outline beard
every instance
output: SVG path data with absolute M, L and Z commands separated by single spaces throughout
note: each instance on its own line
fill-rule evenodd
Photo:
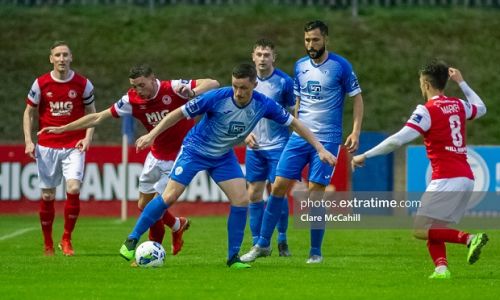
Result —
M 323 47 L 318 50 L 312 49 L 310 49 L 306 51 L 310 58 L 313 59 L 317 59 L 321 57 L 325 52 L 326 48 L 324 45 Z

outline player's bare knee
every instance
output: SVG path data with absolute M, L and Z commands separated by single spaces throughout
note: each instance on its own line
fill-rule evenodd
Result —
M 428 230 L 427 229 L 423 229 L 419 228 L 420 229 L 414 229 L 413 232 L 413 236 L 417 239 L 423 240 L 427 240 L 428 238 L 428 233 L 427 235 Z
M 80 192 L 80 182 L 76 180 L 68 180 L 68 181 L 66 185 L 66 192 L 69 194 L 79 194 Z
M 42 193 L 42 200 L 45 201 L 54 201 L 55 199 L 55 194 L 53 193 Z

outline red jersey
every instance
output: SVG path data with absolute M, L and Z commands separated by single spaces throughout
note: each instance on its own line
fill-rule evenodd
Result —
M 29 93 L 26 99 L 27 104 L 38 108 L 39 116 L 39 130 L 48 126 L 62 126 L 77 120 L 85 115 L 85 106 L 92 104 L 94 100 L 93 87 L 92 83 L 86 78 L 74 72 L 71 75 L 67 80 L 62 81 L 54 78 L 50 72 L 37 78 L 33 84 Z M 46 147 L 55 148 L 71 148 L 75 147 L 77 142 L 85 137 L 87 131 L 84 129 L 61 133 L 57 135 L 44 132 L 38 136 L 38 144 Z
M 159 87 L 156 95 L 153 98 L 146 100 L 139 96 L 134 89 L 130 89 L 125 95 L 110 108 L 113 116 L 118 117 L 128 114 L 132 116 L 141 122 L 148 132 L 150 131 L 170 112 L 185 104 L 189 99 L 177 94 L 174 89 L 180 85 L 184 85 L 193 89 L 196 85 L 196 81 L 192 80 L 172 80 L 162 81 L 156 80 Z M 160 160 L 174 160 L 180 150 L 184 137 L 194 124 L 194 120 L 183 119 L 170 128 L 161 133 L 155 140 L 151 147 L 151 151 L 154 157 Z
M 467 102 L 457 98 L 453 98 L 442 96 L 436 96 L 428 100 L 425 106 L 419 105 L 406 125 L 420 132 L 424 137 L 424 142 L 429 160 L 430 160 L 432 168 L 432 179 L 438 179 L 460 177 L 474 178 L 471 168 L 467 161 L 466 128 L 466 120 L 475 118 L 477 110 L 476 106 L 472 105 Z

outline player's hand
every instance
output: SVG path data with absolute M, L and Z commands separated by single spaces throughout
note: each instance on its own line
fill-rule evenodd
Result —
M 318 151 L 318 154 L 321 161 L 328 164 L 333 167 L 335 166 L 337 162 L 337 158 L 330 152 L 327 150 L 323 148 L 322 150 Z
M 352 133 L 347 137 L 345 144 L 344 145 L 350 154 L 356 152 L 359 147 L 359 135 L 360 134 Z
M 63 133 L 65 131 L 63 126 L 56 127 L 54 126 L 50 126 L 48 127 L 42 128 L 41 130 L 37 132 L 37 135 L 44 133 L 60 134 Z
M 245 141 L 244 141 L 247 146 L 253 149 L 258 149 L 259 147 L 258 143 L 257 142 L 256 137 L 254 133 L 250 133 L 245 139 Z
M 458 69 L 449 67 L 448 71 L 450 79 L 456 82 L 457 83 L 459 83 L 465 80 L 463 78 L 461 74 L 461 73 Z
M 34 150 L 35 150 L 35 146 L 33 142 L 27 142 L 25 148 L 25 154 L 32 158 L 33 159 L 35 159 L 35 155 Z
M 182 97 L 191 99 L 192 98 L 196 95 L 195 91 L 193 90 L 189 87 L 182 85 L 175 87 L 175 89 L 176 93 L 182 96 Z
M 365 165 L 366 157 L 364 154 L 360 154 L 362 155 L 357 155 L 352 158 L 351 163 L 352 170 L 354 171 L 356 167 L 362 167 Z
M 138 152 L 152 145 L 152 144 L 154 140 L 149 134 L 147 134 L 138 138 L 135 143 L 136 145 L 136 151 Z
M 76 145 L 76 147 L 80 152 L 84 152 L 88 150 L 90 146 L 91 141 L 89 139 L 85 138 L 80 140 L 79 140 Z

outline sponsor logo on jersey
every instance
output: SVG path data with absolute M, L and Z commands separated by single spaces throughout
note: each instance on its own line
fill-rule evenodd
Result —
M 139 109 L 143 109 L 141 110 L 147 109 L 147 106 L 145 105 L 139 105 Z
M 53 93 L 49 91 L 49 92 L 46 93 L 46 95 L 48 98 L 52 98 L 53 97 Z
M 300 72 L 303 74 L 307 74 L 305 73 L 309 72 L 309 69 L 307 69 Z
M 69 90 L 68 95 L 69 98 L 72 99 L 76 98 L 77 96 L 77 92 L 74 90 Z
M 244 123 L 242 122 L 235 121 L 231 121 L 229 124 L 229 126 L 228 135 L 233 136 L 237 136 L 245 132 L 246 127 Z
M 172 98 L 170 96 L 166 95 L 165 94 L 162 98 L 162 102 L 166 105 L 168 105 L 172 103 Z
M 228 114 L 232 112 L 231 110 L 227 110 L 222 112 L 224 113 L 222 114 Z
M 420 123 L 423 117 L 422 115 L 418 114 L 413 114 L 411 118 L 411 120 L 417 123 Z
M 306 89 L 308 93 L 309 94 L 313 96 L 319 96 L 320 93 L 322 89 L 321 85 L 319 81 L 308 81 L 307 84 Z
M 53 116 L 70 116 L 73 108 L 73 103 L 70 101 L 49 101 L 50 111 Z
M 147 117 L 147 122 L 153 126 L 155 126 L 168 114 L 169 110 L 162 110 L 164 111 L 159 111 L 147 113 L 145 113 L 146 119 Z
M 187 111 L 191 114 L 195 114 L 196 113 L 200 110 L 199 106 L 197 102 L 198 102 L 199 98 L 194 98 L 196 99 L 193 99 L 188 102 L 187 101 L 186 107 Z

